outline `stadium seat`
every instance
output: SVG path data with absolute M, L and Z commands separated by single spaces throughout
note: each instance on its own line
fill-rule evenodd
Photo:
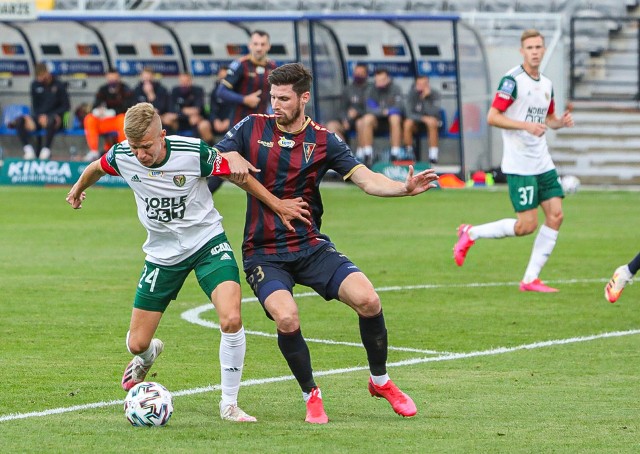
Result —
M 412 4 L 413 2 L 409 0 L 375 0 L 374 5 L 374 9 L 378 11 L 396 12 L 400 12 L 407 11 L 411 10 Z M 426 3 L 442 3 L 439 1 L 431 1 Z
M 336 8 L 341 11 L 348 11 L 369 12 L 373 11 L 373 0 L 337 0 L 336 4 Z
M 335 8 L 335 0 L 306 0 L 301 2 L 301 6 L 302 10 L 323 12 L 333 11 Z
M 440 12 L 446 10 L 446 5 L 444 1 L 438 0 L 415 0 L 411 1 L 408 7 L 411 11 L 420 12 Z

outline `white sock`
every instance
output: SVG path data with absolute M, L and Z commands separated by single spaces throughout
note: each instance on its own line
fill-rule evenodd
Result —
M 395 146 L 391 148 L 390 153 L 392 157 L 399 157 L 402 153 L 402 148 L 398 146 Z
M 518 220 L 508 218 L 489 223 L 484 224 L 471 227 L 468 232 L 469 237 L 474 241 L 478 238 L 488 238 L 497 239 L 507 237 L 512 237 L 516 236 L 515 231 L 515 225 Z
M 535 239 L 529 263 L 524 275 L 523 282 L 528 283 L 538 278 L 539 274 L 546 263 L 555 246 L 559 232 L 545 225 L 543 225 L 540 229 Z
M 381 376 L 375 376 L 371 374 L 371 379 L 373 383 L 377 386 L 384 386 L 390 379 L 387 373 Z
M 438 158 L 439 151 L 438 147 L 430 147 L 429 150 L 429 159 L 432 160 L 437 160 Z
M 303 399 L 305 403 L 310 399 L 311 395 L 311 393 L 307 393 L 303 391 L 302 392 Z M 321 391 L 318 387 L 318 396 L 320 399 L 322 398 Z
M 356 158 L 359 160 L 363 160 L 365 156 L 364 151 L 365 150 L 361 147 L 358 147 L 356 150 Z
M 409 146 L 405 147 L 405 148 L 407 156 L 411 158 L 412 157 L 414 156 L 414 151 L 413 146 Z
M 143 364 L 147 365 L 153 362 L 157 356 L 153 342 L 152 341 L 146 351 L 135 355 L 143 359 Z M 134 354 L 129 347 L 129 343 L 130 331 L 128 331 L 126 337 L 126 346 L 128 351 L 132 354 Z
M 227 333 L 221 332 L 221 337 L 219 353 L 221 372 L 221 388 L 222 392 L 221 403 L 221 408 L 231 404 L 237 404 L 237 400 L 241 379 L 246 347 L 245 332 L 243 326 L 237 333 Z
M 373 147 L 371 146 L 364 146 L 363 149 L 364 155 L 367 157 L 369 157 L 373 155 Z

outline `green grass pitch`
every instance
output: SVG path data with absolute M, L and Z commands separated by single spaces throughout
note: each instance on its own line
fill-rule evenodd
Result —
M 640 224 L 637 192 L 584 190 L 565 199 L 565 218 L 556 248 L 540 277 L 562 291 L 556 294 L 521 293 L 517 290 L 535 237 L 477 241 L 462 269 L 453 264 L 452 249 L 460 222 L 481 223 L 513 216 L 505 189 L 435 190 L 415 198 L 383 199 L 367 196 L 354 186 L 323 188 L 325 211 L 323 230 L 369 277 L 381 295 L 389 332 L 389 375 L 417 402 L 418 416 L 406 420 L 396 415 L 387 403 L 368 396 L 365 351 L 360 347 L 356 315 L 343 304 L 308 295 L 298 298 L 304 336 L 318 341 L 308 343 L 330 421 L 325 427 L 304 424 L 304 403 L 272 336 L 275 330 L 243 281 L 243 320 L 249 333 L 240 405 L 260 421 L 254 425 L 221 422 L 216 409 L 219 398 L 218 329 L 188 322 L 182 315 L 208 302 L 191 276 L 176 301 L 171 303 L 156 334 L 165 341 L 165 351 L 151 370 L 152 377 L 173 392 L 175 411 L 168 426 L 158 429 L 132 428 L 123 416 L 120 377 L 130 357 L 124 344 L 135 289 L 144 257 L 141 247 L 146 234 L 137 220 L 132 192 L 122 189 L 90 189 L 83 209 L 74 212 L 64 200 L 68 188 L 0 187 L 0 452 L 101 452 L 180 453 L 208 452 L 349 453 L 400 452 L 635 452 L 640 444 L 638 389 L 638 354 L 640 343 L 640 290 L 631 285 L 615 305 L 604 301 L 603 286 L 615 268 L 631 259 L 640 248 L 636 227 Z M 244 193 L 227 183 L 214 197 L 233 247 L 239 255 L 244 218 Z M 204 325 L 217 319 L 212 309 L 197 315 Z

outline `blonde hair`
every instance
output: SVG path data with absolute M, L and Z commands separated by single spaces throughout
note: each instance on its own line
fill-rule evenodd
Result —
M 543 41 L 543 45 L 544 43 L 544 38 L 542 34 L 536 29 L 527 29 L 522 33 L 521 38 L 521 45 L 527 39 L 535 37 L 541 37 Z
M 151 103 L 143 102 L 130 107 L 125 114 L 124 125 L 124 133 L 128 140 L 140 141 L 144 137 L 152 126 L 156 117 L 160 120 L 160 119 L 155 110 L 154 106 Z

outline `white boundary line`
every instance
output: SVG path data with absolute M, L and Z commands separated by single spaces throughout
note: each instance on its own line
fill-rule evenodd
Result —
M 508 353 L 523 350 L 528 350 L 616 337 L 640 334 L 640 329 L 624 331 L 607 332 L 595 335 L 537 342 L 513 347 L 500 347 L 488 350 L 463 353 L 457 353 L 441 352 L 439 356 L 415 358 L 389 363 L 386 367 L 398 367 L 431 362 L 437 362 Z M 0 422 L 48 416 L 85 410 L 123 405 L 124 400 L 111 400 L 67 407 L 61 407 L 37 412 L 21 413 L 14 413 L 0 416 Z M 377 288 L 376 292 L 453 287 L 485 287 L 518 285 L 516 283 L 493 283 L 445 284 L 430 284 L 407 286 L 394 286 Z M 185 316 L 194 317 L 194 323 L 211 328 L 219 326 L 213 323 L 199 318 L 200 313 L 213 308 L 208 304 L 203 306 L 184 312 L 181 317 L 189 321 Z M 244 387 L 294 380 L 292 375 L 275 377 L 245 380 L 240 383 Z M 174 396 L 190 395 L 220 390 L 220 385 L 207 386 L 172 392 Z M 314 372 L 314 376 L 327 376 L 364 370 L 368 370 L 368 366 L 345 368 Z M 582 283 L 603 282 L 603 279 L 574 279 L 559 281 L 547 281 L 551 283 Z M 360 344 L 322 340 L 313 340 L 319 342 L 351 346 Z M 434 354 L 439 352 L 424 350 L 399 348 L 394 349 L 400 350 Z M 315 296 L 315 291 L 295 295 L 296 297 Z M 268 333 L 245 331 L 250 334 L 272 336 Z M 257 298 L 244 298 L 243 302 L 257 301 Z
M 586 342 L 601 339 L 627 336 L 640 334 L 640 328 L 635 330 L 608 332 L 594 335 L 538 342 L 511 347 L 501 347 L 487 350 L 464 353 L 452 353 L 440 356 L 417 358 L 388 363 L 386 367 L 397 367 L 432 362 L 446 361 L 485 356 L 489 356 L 525 350 L 531 350 L 559 345 L 563 345 L 582 342 Z M 68 407 L 61 407 L 37 412 L 8 414 L 0 417 L 0 422 L 47 416 L 78 411 L 119 405 L 123 405 L 123 400 L 113 400 Z M 259 379 L 243 380 L 240 385 L 244 387 L 294 380 L 292 375 Z M 356 367 L 345 368 L 314 372 L 314 376 L 327 376 L 357 371 L 368 370 L 368 366 L 360 366 Z M 221 385 L 202 387 L 173 392 L 174 396 L 192 395 L 219 390 Z

